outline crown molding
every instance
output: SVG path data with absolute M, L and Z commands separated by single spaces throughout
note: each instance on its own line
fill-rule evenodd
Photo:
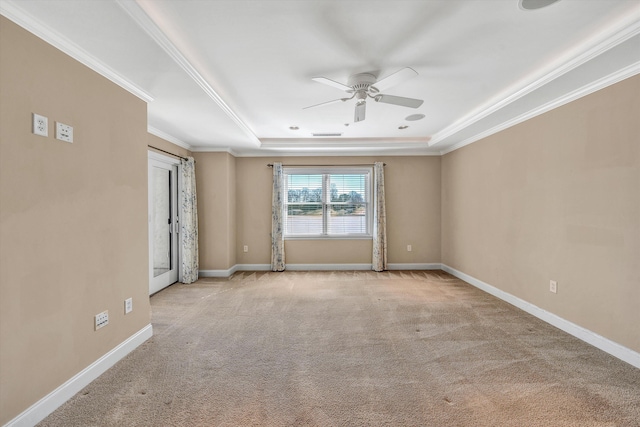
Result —
M 316 138 L 312 139 L 308 138 L 296 139 L 292 138 L 284 139 L 262 139 L 261 149 L 264 153 L 257 153 L 251 150 L 244 151 L 241 156 L 349 156 L 361 156 L 384 155 L 394 156 L 415 155 L 439 155 L 438 150 L 430 149 L 428 143 L 429 137 L 423 138 Z
M 609 28 L 604 35 L 600 34 L 593 37 L 579 48 L 575 49 L 561 59 L 561 63 L 556 66 L 551 66 L 551 71 L 532 81 L 513 93 L 492 104 L 482 106 L 469 115 L 434 135 L 428 145 L 433 146 L 514 102 L 540 88 L 561 76 L 581 66 L 607 51 L 615 47 L 640 33 L 640 8 L 638 8 L 637 13 L 629 15 L 623 21 L 613 28 Z M 448 146 L 447 152 L 453 151 Z M 581 53 L 575 52 L 581 49 Z
M 204 92 L 219 106 L 226 115 L 236 123 L 240 128 L 256 145 L 260 144 L 259 139 L 252 130 L 226 103 L 218 94 L 209 83 L 198 71 L 170 39 L 162 29 L 157 25 L 140 5 L 134 0 L 115 0 L 116 3 L 147 33 Z
M 227 153 L 235 157 L 238 157 L 238 153 L 229 147 L 214 147 L 196 146 L 191 149 L 192 152 L 196 153 Z
M 441 151 L 440 154 L 443 155 L 456 150 L 472 143 L 537 116 L 609 86 L 631 77 L 640 73 L 640 61 L 631 65 L 562 96 L 500 124 L 477 134 L 472 137 L 459 142 Z
M 154 99 L 152 95 L 133 83 L 125 79 L 119 74 L 109 67 L 69 40 L 50 28 L 40 23 L 30 15 L 20 8 L 12 0 L 2 0 L 0 3 L 0 13 L 15 23 L 89 68 L 99 74 L 146 102 L 149 103 Z
M 336 148 L 340 149 L 361 148 L 369 148 L 373 147 L 394 149 L 399 148 L 409 148 L 422 147 L 427 148 L 431 137 L 415 138 L 334 138 L 318 137 L 316 138 L 285 138 L 287 139 L 265 138 L 261 139 L 261 148 L 276 149 L 313 149 Z
M 151 134 L 172 143 L 173 144 L 188 150 L 193 151 L 193 147 L 189 144 L 167 133 L 152 126 L 148 125 L 147 131 Z
M 441 154 L 436 151 L 427 151 L 423 148 L 383 150 L 379 149 L 369 149 L 355 150 L 347 148 L 340 151 L 333 149 L 329 149 L 326 151 L 320 151 L 316 150 L 310 151 L 298 151 L 290 150 L 286 151 L 264 150 L 260 151 L 256 150 L 244 150 L 233 155 L 236 157 L 259 157 L 268 158 L 291 157 L 364 157 L 386 156 L 390 157 L 413 156 L 440 156 Z

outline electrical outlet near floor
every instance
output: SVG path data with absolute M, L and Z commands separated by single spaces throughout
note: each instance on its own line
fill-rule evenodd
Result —
M 105 311 L 100 313 L 96 315 L 95 316 L 95 330 L 97 330 L 107 325 L 109 321 L 108 318 L 108 310 Z
M 127 314 L 131 312 L 133 308 L 132 303 L 132 298 L 129 298 L 124 301 L 124 310 L 125 314 Z
M 407 245 L 407 251 L 410 252 L 412 251 L 412 245 Z
M 557 281 L 551 280 L 550 281 L 549 288 L 550 292 L 555 293 L 557 293 Z
M 246 254 L 249 250 L 249 249 L 248 245 L 244 245 L 243 250 Z

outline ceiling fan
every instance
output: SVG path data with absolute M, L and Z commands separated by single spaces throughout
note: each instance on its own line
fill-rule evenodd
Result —
M 347 85 L 335 81 L 324 77 L 316 77 L 311 80 L 328 85 L 344 91 L 352 95 L 350 97 L 342 98 L 310 106 L 303 108 L 305 109 L 328 105 L 335 103 L 348 101 L 355 98 L 356 102 L 354 119 L 355 123 L 365 120 L 366 102 L 367 98 L 371 98 L 375 101 L 390 104 L 413 108 L 417 108 L 422 105 L 423 100 L 383 94 L 379 92 L 419 74 L 411 68 L 406 67 L 378 81 L 375 75 L 368 73 L 361 73 L 353 75 L 348 79 Z

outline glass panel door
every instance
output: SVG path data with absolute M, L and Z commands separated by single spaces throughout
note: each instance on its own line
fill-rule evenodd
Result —
M 157 166 L 152 166 L 152 175 L 154 191 L 154 204 L 151 206 L 153 218 L 153 277 L 156 277 L 171 270 L 171 203 L 171 171 Z
M 175 160 L 161 156 L 150 154 L 148 179 L 149 179 L 149 279 L 149 293 L 152 294 L 176 282 L 178 278 L 178 212 L 177 207 L 178 167 Z

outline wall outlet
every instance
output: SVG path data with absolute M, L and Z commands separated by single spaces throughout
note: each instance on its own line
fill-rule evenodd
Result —
M 66 142 L 73 143 L 73 127 L 62 123 L 56 122 L 56 133 L 55 138 Z
M 105 311 L 100 313 L 96 315 L 95 316 L 95 330 L 97 330 L 107 325 L 109 321 L 108 318 L 108 310 Z
M 412 251 L 412 245 L 407 245 L 407 251 L 410 252 Z
M 48 135 L 48 118 L 37 114 L 33 113 L 33 121 L 32 119 L 33 128 L 32 130 L 34 134 L 47 137 Z
M 557 293 L 557 282 L 553 280 L 550 280 L 549 288 L 550 292 L 555 293 Z
M 127 314 L 131 312 L 132 312 L 133 307 L 132 304 L 132 298 L 129 298 L 124 301 L 124 313 Z
M 246 254 L 249 250 L 249 249 L 248 245 L 244 245 L 243 250 Z

